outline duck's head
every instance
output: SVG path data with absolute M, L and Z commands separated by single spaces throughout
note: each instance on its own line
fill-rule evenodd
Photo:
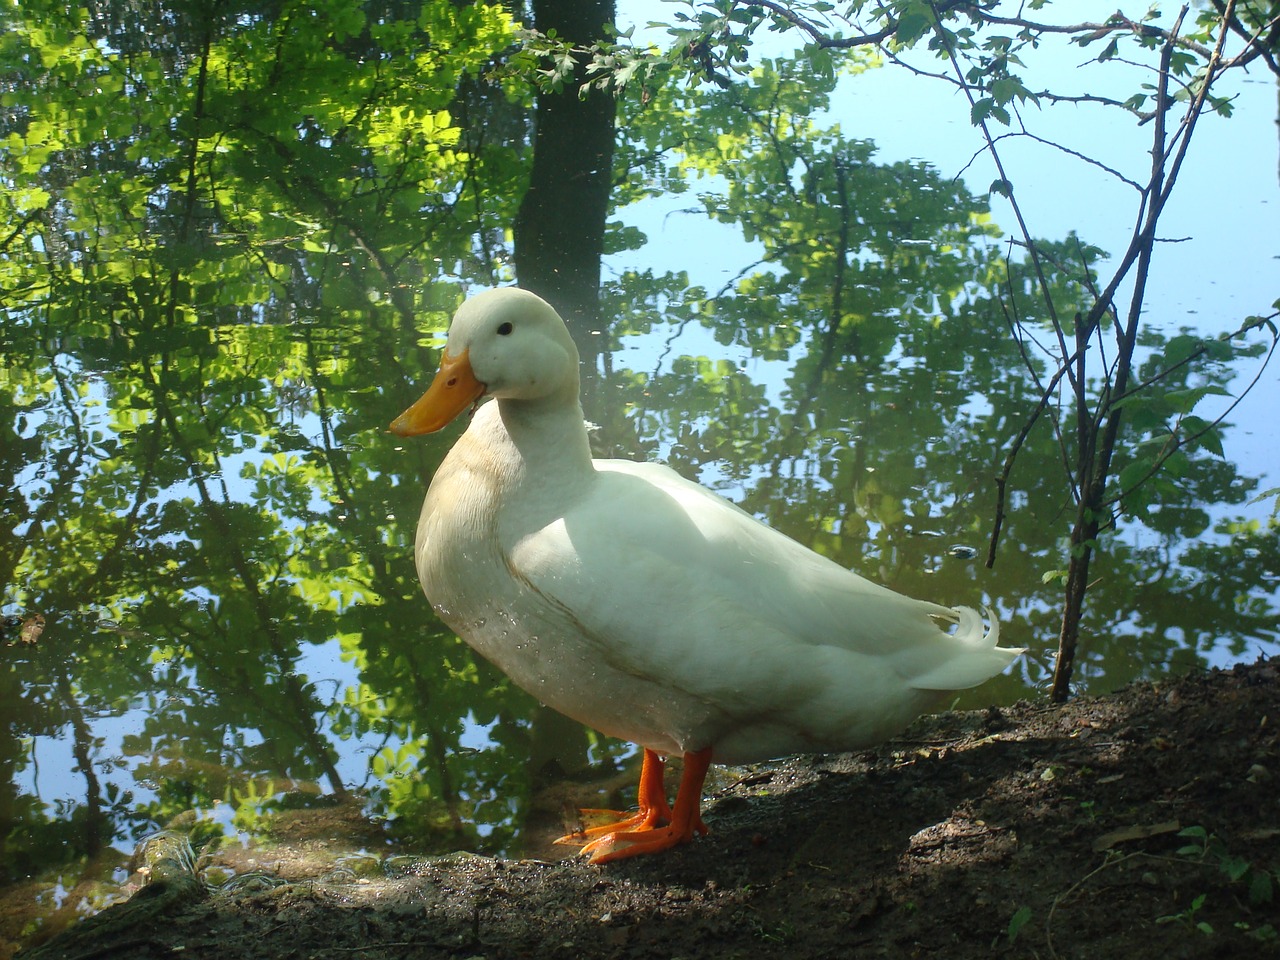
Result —
M 533 402 L 575 402 L 578 394 L 578 352 L 561 317 L 547 302 L 527 291 L 512 287 L 486 291 L 465 301 L 454 315 L 439 369 L 425 394 L 389 426 L 392 433 L 407 437 L 442 429 L 472 403 L 489 394 L 501 400 Z

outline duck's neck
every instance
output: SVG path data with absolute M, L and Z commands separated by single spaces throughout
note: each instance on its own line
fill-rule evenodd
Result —
M 523 479 L 535 485 L 571 485 L 588 479 L 594 472 L 589 444 L 582 410 L 575 393 L 574 397 L 531 401 L 503 399 L 497 401 L 499 416 L 520 458 L 520 472 L 524 475 Z

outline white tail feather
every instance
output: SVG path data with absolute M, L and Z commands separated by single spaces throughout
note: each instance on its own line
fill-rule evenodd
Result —
M 989 628 L 985 627 L 981 616 L 976 610 L 966 607 L 953 608 L 957 625 L 954 632 L 945 638 L 946 654 L 928 670 L 909 679 L 910 686 L 924 690 L 959 690 L 978 685 L 1005 669 L 1012 661 L 1025 652 L 1025 648 L 999 648 L 999 624 L 991 608 L 984 608 Z

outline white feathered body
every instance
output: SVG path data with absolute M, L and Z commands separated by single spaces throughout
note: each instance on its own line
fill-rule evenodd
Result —
M 667 755 L 712 748 L 715 762 L 742 763 L 806 752 L 852 750 L 879 743 L 946 699 L 948 692 L 976 685 L 1002 670 L 1021 651 L 997 647 L 998 627 L 985 631 L 977 612 L 911 599 L 846 571 L 662 465 L 590 458 L 580 407 L 576 403 L 545 407 L 497 401 L 482 405 L 435 475 L 422 509 L 415 551 L 422 587 L 442 620 L 538 700 L 589 726 Z

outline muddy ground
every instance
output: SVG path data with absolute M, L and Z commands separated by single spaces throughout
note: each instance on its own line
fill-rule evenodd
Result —
M 755 769 L 712 795 L 705 818 L 712 834 L 667 855 L 595 867 L 576 861 L 497 860 L 463 855 L 405 866 L 400 874 L 341 884 L 302 882 L 212 895 L 187 872 L 166 873 L 127 903 L 108 910 L 24 956 L 46 960 L 246 958 L 400 960 L 404 958 L 702 958 L 939 957 L 954 960 L 998 957 L 1155 959 L 1280 957 L 1280 661 L 1273 660 L 1052 707 L 1041 703 L 926 719 L 901 738 L 872 753 L 806 758 Z

